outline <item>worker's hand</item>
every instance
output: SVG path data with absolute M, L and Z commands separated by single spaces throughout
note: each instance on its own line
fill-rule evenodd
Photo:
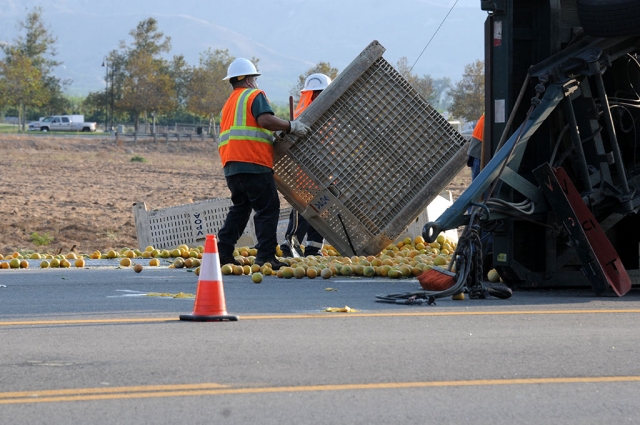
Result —
M 307 134 L 309 132 L 310 128 L 309 126 L 297 120 L 293 120 L 295 121 L 290 121 L 290 133 L 296 136 L 303 136 Z

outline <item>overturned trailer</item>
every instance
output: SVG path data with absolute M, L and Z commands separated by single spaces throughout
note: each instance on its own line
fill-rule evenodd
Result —
M 480 6 L 489 13 L 485 26 L 486 116 L 481 173 L 457 201 L 434 222 L 425 224 L 422 235 L 432 240 L 440 231 L 470 224 L 480 227 L 485 235 L 486 267 L 495 267 L 504 281 L 515 287 L 547 287 L 591 285 L 597 295 L 617 294 L 622 297 L 631 287 L 631 279 L 639 270 L 640 219 L 637 213 L 640 207 L 640 85 L 640 2 L 625 0 L 603 2 L 592 0 L 504 1 L 481 1 Z M 472 215 L 467 212 L 471 205 L 478 211 Z

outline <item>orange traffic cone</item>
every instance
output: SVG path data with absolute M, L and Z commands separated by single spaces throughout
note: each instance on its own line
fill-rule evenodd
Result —
M 179 315 L 180 320 L 199 321 L 237 321 L 239 316 L 228 315 L 226 309 L 226 305 L 224 293 L 220 263 L 215 235 L 206 235 L 198 284 L 196 293 L 193 313 L 189 315 Z

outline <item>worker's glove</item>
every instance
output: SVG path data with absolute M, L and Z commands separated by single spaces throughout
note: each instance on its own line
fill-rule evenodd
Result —
M 307 134 L 309 132 L 310 128 L 309 126 L 303 123 L 298 120 L 292 120 L 294 121 L 290 121 L 290 133 L 296 136 L 303 136 Z

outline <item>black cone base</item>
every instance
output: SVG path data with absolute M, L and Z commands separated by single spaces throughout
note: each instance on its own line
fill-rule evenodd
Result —
M 239 316 L 227 315 L 203 316 L 190 314 L 188 315 L 180 315 L 179 318 L 180 320 L 189 321 L 198 321 L 202 322 L 213 321 L 239 321 Z

